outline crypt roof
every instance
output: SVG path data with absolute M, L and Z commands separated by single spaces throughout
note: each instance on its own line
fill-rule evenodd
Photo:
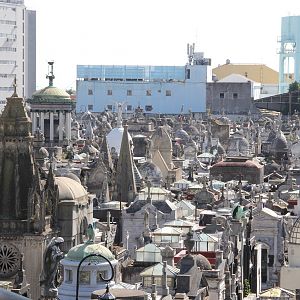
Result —
M 163 263 L 159 263 L 155 265 L 145 269 L 144 271 L 140 273 L 140 276 L 144 277 L 147 276 L 163 276 Z M 179 272 L 179 269 L 176 268 L 169 265 L 167 265 L 167 271 L 166 269 L 167 277 L 176 277 Z
M 156 200 L 152 202 L 152 204 L 155 208 L 163 213 L 165 213 L 169 214 L 173 211 L 177 209 L 176 208 L 173 203 L 168 200 Z M 137 200 L 133 202 L 126 211 L 128 213 L 135 213 L 141 210 L 148 202 L 144 200 Z
M 89 242 L 85 242 L 87 243 L 77 245 L 69 250 L 64 259 L 67 260 L 76 261 L 80 262 L 84 257 L 90 254 L 98 254 L 102 255 L 110 261 L 116 260 L 115 259 L 115 257 L 109 249 L 104 246 L 100 244 L 94 244 Z M 100 261 L 104 262 L 104 259 L 100 258 L 97 258 L 97 262 Z
M 59 200 L 78 200 L 82 198 L 82 197 L 86 197 L 88 193 L 82 185 L 73 179 L 66 177 L 55 177 L 55 182 L 58 186 L 59 194 Z
M 74 101 L 67 92 L 62 89 L 52 86 L 48 86 L 44 88 L 33 93 L 32 98 L 27 102 L 32 103 L 43 103 L 47 104 L 51 103 L 55 104 L 60 103 L 74 103 Z

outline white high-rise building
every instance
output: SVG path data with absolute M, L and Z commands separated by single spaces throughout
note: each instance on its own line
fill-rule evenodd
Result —
M 16 76 L 17 82 L 17 92 L 20 97 L 29 98 L 36 89 L 36 16 L 35 11 L 27 10 L 24 4 L 24 0 L 0 0 L 0 109 L 2 109 L 6 102 L 6 98 L 11 96 L 13 92 L 14 79 Z

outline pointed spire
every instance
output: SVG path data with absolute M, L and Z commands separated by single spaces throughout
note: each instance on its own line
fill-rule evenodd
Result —
M 133 201 L 135 197 L 136 193 L 136 185 L 134 173 L 134 163 L 131 151 L 131 144 L 129 138 L 128 125 L 124 125 L 124 129 L 120 151 L 118 162 L 116 184 L 117 182 L 117 196 L 119 201 L 129 203 Z
M 100 152 L 102 156 L 103 161 L 105 165 L 108 170 L 113 170 L 113 164 L 110 151 L 108 145 L 106 136 L 104 136 L 100 149 Z

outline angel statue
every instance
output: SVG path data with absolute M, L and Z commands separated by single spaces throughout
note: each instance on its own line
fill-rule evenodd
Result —
M 42 295 L 46 299 L 53 298 L 57 297 L 58 293 L 57 288 L 55 284 L 55 278 L 57 273 L 58 267 L 60 260 L 64 258 L 64 254 L 59 247 L 65 240 L 61 237 L 53 237 L 50 242 L 47 246 L 45 252 L 44 251 L 43 268 L 42 273 L 40 279 L 40 285 L 42 288 Z

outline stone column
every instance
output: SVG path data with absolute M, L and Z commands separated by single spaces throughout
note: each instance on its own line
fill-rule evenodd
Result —
M 53 142 L 54 140 L 54 116 L 52 110 L 50 113 L 50 142 Z
M 71 114 L 70 112 L 66 112 L 66 122 L 65 126 L 66 130 L 66 138 L 67 140 L 71 140 Z
M 33 128 L 34 130 L 33 125 L 34 125 L 33 122 L 33 114 L 34 114 L 31 110 L 30 115 L 30 116 L 32 124 L 32 133 L 34 132 Z
M 40 129 L 44 135 L 44 112 L 40 112 Z
M 59 142 L 63 141 L 63 120 L 64 114 L 63 116 L 64 112 L 62 111 L 60 111 L 59 114 Z
M 37 128 L 37 113 L 35 112 L 31 112 L 32 126 L 32 133 L 34 134 Z

